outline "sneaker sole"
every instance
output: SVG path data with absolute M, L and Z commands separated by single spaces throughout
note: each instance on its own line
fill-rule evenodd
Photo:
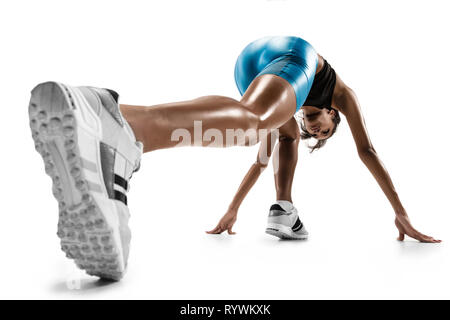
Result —
M 308 234 L 304 234 L 300 235 L 292 231 L 292 229 L 283 225 L 275 224 L 270 224 L 266 229 L 266 233 L 270 235 L 275 236 L 281 239 L 288 240 L 304 240 L 308 239 Z
M 59 205 L 59 218 L 57 235 L 61 240 L 61 248 L 69 259 L 73 259 L 79 268 L 85 270 L 87 274 L 110 280 L 119 280 L 125 272 L 117 223 L 111 223 L 107 213 L 103 207 L 107 206 L 114 207 L 109 198 L 105 196 L 106 192 L 103 185 L 97 177 L 96 184 L 86 177 L 93 177 L 92 171 L 95 164 L 82 157 L 80 151 L 87 148 L 99 153 L 99 143 L 88 129 L 83 121 L 79 121 L 81 108 L 80 95 L 73 91 L 74 89 L 55 82 L 48 82 L 37 85 L 32 91 L 29 107 L 30 125 L 37 152 L 41 154 L 45 165 L 45 172 L 51 177 L 53 194 Z M 101 174 L 101 169 L 97 167 L 97 176 Z

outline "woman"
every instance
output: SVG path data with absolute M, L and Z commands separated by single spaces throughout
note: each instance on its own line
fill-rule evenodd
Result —
M 36 148 L 44 159 L 46 170 L 53 180 L 53 192 L 59 203 L 60 219 L 58 234 L 62 240 L 62 248 L 70 258 L 74 258 L 79 267 L 91 274 L 118 280 L 125 272 L 130 236 L 127 221 L 126 193 L 132 173 L 138 169 L 141 151 L 147 152 L 184 145 L 210 146 L 253 145 L 261 141 L 257 159 L 245 177 L 226 213 L 212 233 L 227 231 L 231 234 L 239 206 L 266 166 L 278 140 L 276 177 L 277 203 L 271 207 L 267 232 L 282 238 L 305 239 L 308 233 L 299 219 L 291 197 L 291 188 L 297 160 L 297 151 L 300 139 L 317 138 L 317 143 L 312 149 L 321 148 L 334 133 L 340 121 L 340 113 L 344 114 L 349 124 L 360 158 L 375 178 L 393 207 L 400 240 L 404 239 L 405 234 L 423 242 L 441 242 L 414 229 L 392 183 L 369 138 L 357 99 L 353 92 L 338 76 L 324 58 L 317 54 L 309 43 L 299 37 L 266 37 L 250 43 L 239 56 L 235 70 L 235 79 L 242 98 L 238 100 L 221 96 L 208 96 L 188 101 L 165 104 L 149 107 L 125 105 L 118 105 L 118 94 L 112 90 L 87 87 L 71 87 L 52 82 L 38 85 L 32 92 L 29 110 L 31 127 Z M 298 128 L 297 120 L 300 107 L 303 113 L 302 132 Z
M 316 53 L 308 43 L 297 37 L 267 37 L 256 41 L 247 46 L 238 59 L 235 71 L 236 82 L 245 102 L 249 100 L 245 90 L 251 81 L 250 90 L 258 91 L 253 84 L 263 77 L 262 74 L 274 74 L 286 79 L 294 90 L 296 99 L 296 111 L 302 108 L 304 123 L 300 123 L 302 133 L 292 117 L 292 107 L 287 112 L 291 117 L 279 127 L 280 134 L 279 143 L 279 167 L 275 174 L 277 197 L 277 203 L 270 208 L 269 223 L 266 232 L 283 238 L 306 239 L 308 234 L 296 214 L 296 210 L 292 205 L 291 190 L 292 182 L 297 160 L 297 150 L 300 139 L 316 138 L 317 142 L 311 152 L 323 146 L 336 130 L 340 120 L 339 112 L 345 115 L 352 133 L 360 158 L 372 174 L 390 202 L 395 212 L 395 224 L 399 232 L 398 240 L 403 241 L 405 234 L 422 242 L 441 242 L 431 237 L 424 235 L 413 228 L 386 169 L 379 158 L 370 140 L 356 95 L 341 79 L 322 56 Z M 233 234 L 232 228 L 236 220 L 238 209 L 243 199 L 257 179 L 262 169 L 268 164 L 257 161 L 246 176 L 240 187 L 227 212 L 215 228 L 207 233 L 220 233 L 227 230 L 229 234 Z M 295 213 L 289 220 L 284 217 L 290 211 Z M 284 92 L 289 92 L 290 86 L 284 82 Z M 260 152 L 267 147 L 262 142 Z M 283 231 L 283 226 L 292 226 Z M 317 60 L 317 68 L 313 67 Z

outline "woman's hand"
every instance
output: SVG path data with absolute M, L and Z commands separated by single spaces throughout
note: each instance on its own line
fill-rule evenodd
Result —
M 232 228 L 237 219 L 237 210 L 233 209 L 229 209 L 219 222 L 217 226 L 212 230 L 211 231 L 207 231 L 206 233 L 211 234 L 220 234 L 226 230 L 227 230 L 230 235 L 234 234 L 236 233 L 232 231 Z
M 401 211 L 396 214 L 395 223 L 396 226 L 399 231 L 399 237 L 396 239 L 403 242 L 405 234 L 412 238 L 413 238 L 421 242 L 436 243 L 442 242 L 441 240 L 437 240 L 432 237 L 423 234 L 419 232 L 413 228 L 407 215 L 405 211 Z

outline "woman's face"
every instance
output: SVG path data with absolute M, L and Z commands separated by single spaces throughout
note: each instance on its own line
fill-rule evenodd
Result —
M 319 140 L 326 139 L 330 136 L 333 129 L 335 125 L 333 119 L 336 115 L 334 110 L 320 109 L 320 111 L 309 112 L 304 114 L 304 120 L 305 126 L 308 132 L 315 138 Z

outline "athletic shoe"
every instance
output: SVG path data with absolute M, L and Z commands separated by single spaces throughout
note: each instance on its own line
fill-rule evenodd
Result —
M 59 204 L 59 219 L 57 235 L 61 238 L 61 247 L 68 257 L 74 260 L 77 266 L 92 275 L 107 279 L 118 280 L 124 275 L 127 265 L 131 235 L 128 225 L 129 213 L 126 193 L 129 188 L 128 182 L 134 172 L 138 170 L 142 151 L 142 143 L 137 142 L 131 128 L 120 113 L 117 93 L 111 90 L 91 87 L 71 87 L 55 82 L 48 82 L 37 85 L 32 91 L 29 107 L 30 126 L 36 149 L 44 159 L 45 170 L 53 182 L 53 193 Z
M 280 200 L 273 204 L 270 208 L 268 220 L 268 224 L 266 229 L 266 233 L 283 239 L 299 240 L 303 240 L 308 238 L 308 233 L 305 228 L 305 227 L 299 218 L 297 210 L 290 201 Z

